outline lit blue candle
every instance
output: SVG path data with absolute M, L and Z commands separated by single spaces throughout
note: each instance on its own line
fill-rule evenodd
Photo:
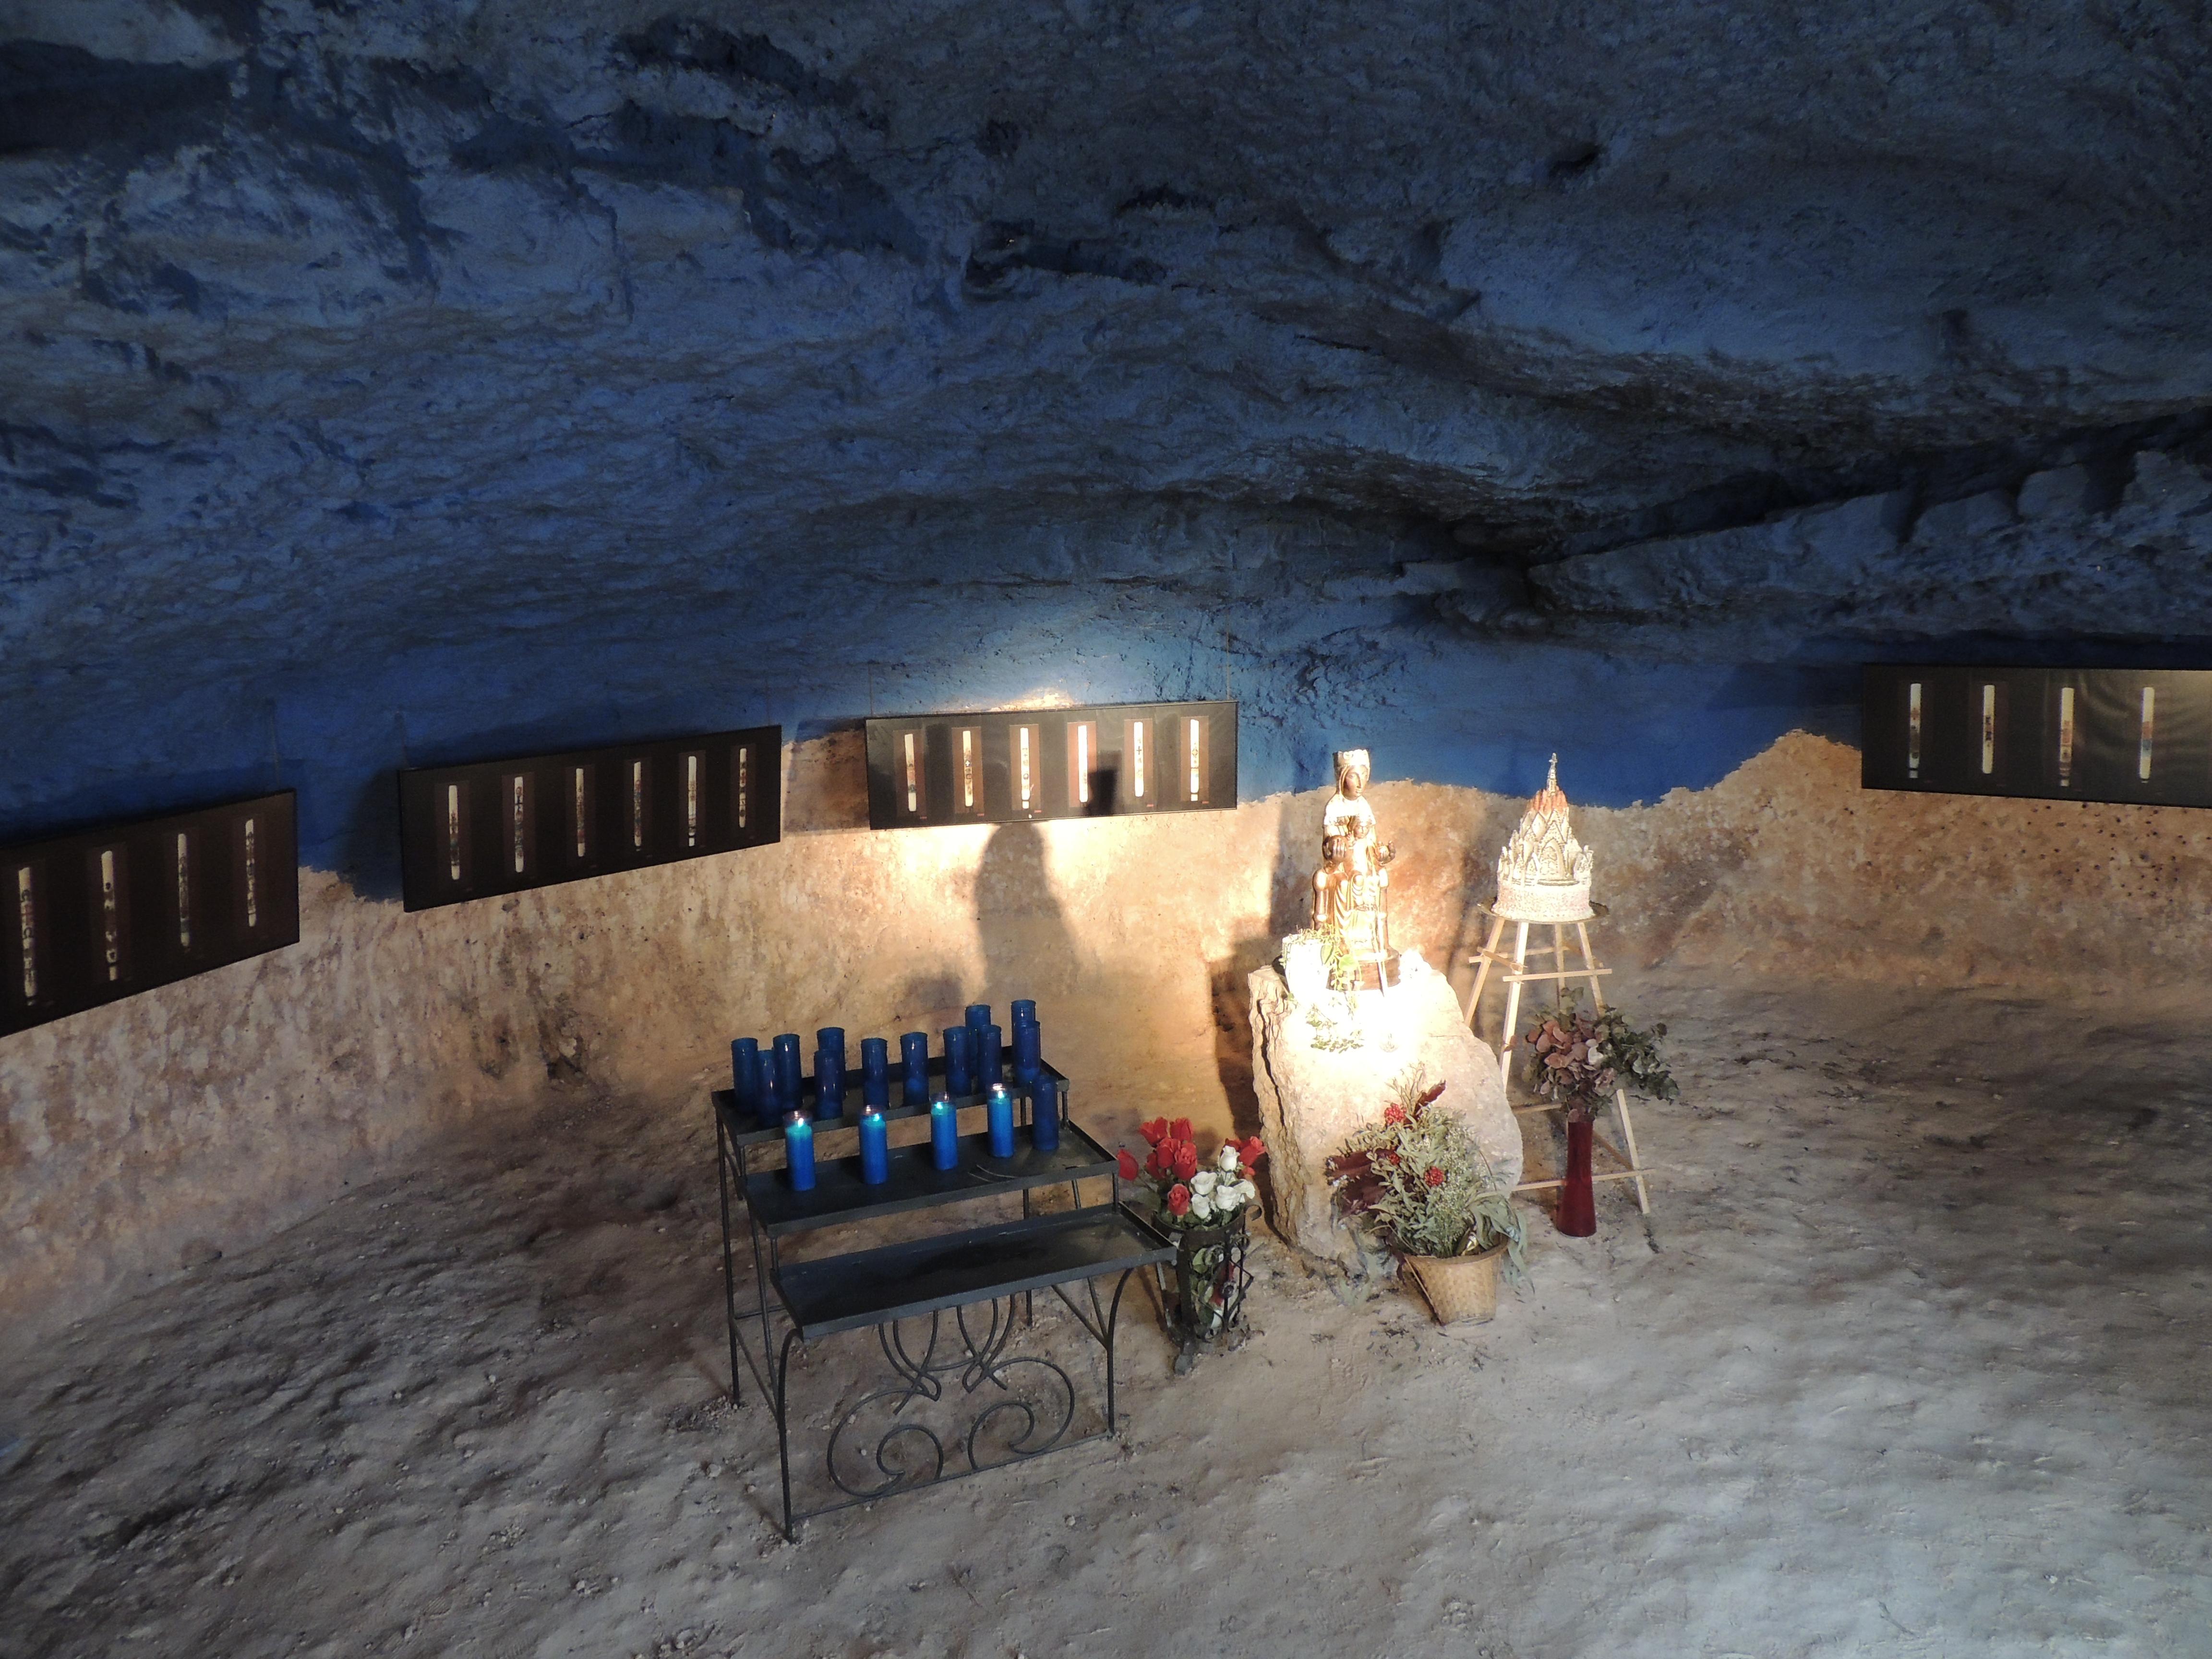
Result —
M 949 1097 L 940 1097 L 932 1105 L 930 1110 L 933 1158 L 935 1168 L 941 1171 L 953 1170 L 958 1164 L 958 1132 L 957 1110 Z
M 844 1058 L 842 1052 L 817 1048 L 814 1059 L 814 1067 L 817 1087 L 815 1117 L 821 1118 L 842 1116 L 844 1106 L 845 1082 Z
M 811 1190 L 816 1183 L 813 1129 L 803 1115 L 794 1113 L 785 1129 L 787 1166 L 791 1184 L 796 1191 Z
M 1015 1025 L 1013 1035 L 1013 1079 L 1017 1086 L 1028 1087 L 1035 1083 L 1041 1071 L 1041 1038 L 1039 1029 L 1033 1024 Z
M 871 1109 L 886 1109 L 890 1103 L 887 1040 L 872 1037 L 864 1039 L 861 1043 L 863 1093 L 865 1105 Z
M 944 1035 L 946 1069 L 946 1091 L 956 1097 L 969 1096 L 976 1091 L 972 1071 L 973 1052 L 971 1030 L 965 1025 L 945 1029 Z
M 757 1109 L 759 1091 L 760 1054 L 757 1039 L 749 1037 L 732 1041 L 732 1087 L 739 1110 L 750 1113 Z
M 878 1110 L 868 1109 L 860 1117 L 859 1133 L 862 1178 L 866 1184 L 879 1184 L 887 1181 L 889 1173 L 886 1121 Z
M 902 1071 L 902 1105 L 917 1108 L 929 1103 L 927 1040 L 926 1033 L 916 1031 L 902 1035 L 901 1041 Z
M 1015 1151 L 1014 1112 L 1012 1097 L 1002 1085 L 990 1089 L 987 1101 L 987 1115 L 990 1151 L 995 1157 L 1011 1157 Z
M 979 1086 L 988 1088 L 1000 1085 L 1004 1082 L 1002 1033 L 996 1024 L 988 1024 L 981 1028 L 976 1041 L 978 1048 L 977 1076 Z
M 1033 1145 L 1039 1150 L 1048 1152 L 1056 1149 L 1060 1138 L 1060 1116 L 1057 1083 L 1052 1079 L 1039 1079 L 1030 1091 Z

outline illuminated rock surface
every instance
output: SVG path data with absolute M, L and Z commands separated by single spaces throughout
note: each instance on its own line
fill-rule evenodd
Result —
M 1422 964 L 1407 961 L 1404 977 L 1385 996 L 1370 988 L 1359 994 L 1356 1017 L 1330 1018 L 1334 1009 L 1304 1007 L 1291 996 L 1280 970 L 1270 963 L 1254 971 L 1249 981 L 1254 1051 L 1252 1081 L 1261 1131 L 1269 1152 L 1270 1219 L 1285 1241 L 1316 1257 L 1352 1264 L 1358 1257 L 1349 1234 L 1334 1214 L 1325 1166 L 1353 1132 L 1380 1119 L 1395 1080 L 1419 1067 L 1427 1085 L 1445 1085 L 1437 1109 L 1455 1112 L 1466 1121 L 1503 1187 L 1522 1179 L 1522 1134 L 1506 1101 L 1496 1052 L 1472 1035 L 1449 982 Z

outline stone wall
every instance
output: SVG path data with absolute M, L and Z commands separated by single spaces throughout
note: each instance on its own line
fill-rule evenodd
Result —
M 522 1112 L 558 1091 L 579 1105 L 636 1093 L 691 1112 L 730 1036 L 843 1024 L 859 1032 L 943 1027 L 972 999 L 1036 995 L 1085 1113 L 1117 1125 L 1164 1109 L 1251 1129 L 1244 982 L 1303 905 L 1322 792 L 1270 796 L 1224 814 L 872 835 L 865 830 L 858 739 L 848 735 L 793 750 L 786 840 L 773 848 L 412 915 L 307 872 L 300 945 L 0 1042 L 0 1310 L 23 1330 L 304 1214 L 355 1175 L 439 1133 Z M 1633 1006 L 1638 968 L 1899 979 L 2197 981 L 2212 967 L 2212 941 L 2195 925 L 2212 860 L 2212 816 L 2172 809 L 1862 793 L 1853 750 L 1802 734 L 1784 739 L 1711 790 L 1674 792 L 1652 805 L 1577 812 L 1613 914 L 1599 937 Z M 1487 867 L 1520 803 L 1459 787 L 1386 781 L 1374 793 L 1387 834 L 1404 848 L 1393 902 L 1397 939 L 1455 965 L 1479 935 Z

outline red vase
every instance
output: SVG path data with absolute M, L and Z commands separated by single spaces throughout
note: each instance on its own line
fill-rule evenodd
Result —
M 1596 1230 L 1592 1177 L 1592 1122 L 1579 1117 L 1570 1117 L 1567 1125 L 1567 1161 L 1555 1218 L 1559 1232 L 1571 1237 L 1590 1237 Z

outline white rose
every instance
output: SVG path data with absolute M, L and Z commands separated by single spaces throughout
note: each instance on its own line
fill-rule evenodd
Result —
M 1256 1184 L 1248 1179 L 1236 1183 L 1238 1203 L 1252 1200 L 1257 1197 Z
M 1212 1194 L 1218 1181 L 1218 1176 L 1212 1171 L 1199 1171 L 1192 1179 L 1189 1184 L 1194 1197 L 1203 1197 Z
M 1231 1146 L 1224 1146 L 1220 1150 L 1218 1160 L 1218 1167 L 1222 1173 L 1233 1175 L 1239 1167 L 1239 1157 L 1237 1148 Z
M 1210 1199 L 1202 1194 L 1194 1193 L 1191 1200 L 1190 1214 L 1195 1219 L 1201 1222 L 1209 1220 L 1212 1218 L 1214 1207 Z
M 1244 1199 L 1237 1183 L 1224 1182 L 1217 1189 L 1213 1196 L 1213 1202 L 1224 1215 L 1232 1212 L 1242 1206 Z

